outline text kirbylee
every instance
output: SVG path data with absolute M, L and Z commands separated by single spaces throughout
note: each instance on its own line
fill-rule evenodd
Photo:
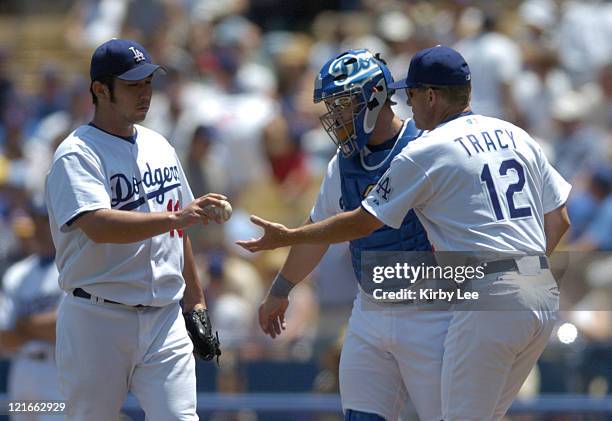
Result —
M 451 302 L 456 298 L 458 300 L 474 300 L 479 298 L 479 293 L 475 291 L 450 290 L 427 288 L 429 289 L 412 290 L 405 288 L 398 291 L 385 291 L 382 289 L 375 289 L 373 292 L 373 298 L 380 300 L 441 300 Z

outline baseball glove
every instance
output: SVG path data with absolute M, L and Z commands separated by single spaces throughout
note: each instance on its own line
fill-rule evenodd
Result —
M 218 363 L 221 353 L 220 344 L 217 331 L 213 336 L 210 320 L 208 314 L 208 310 L 193 310 L 183 314 L 185 321 L 188 334 L 194 346 L 194 354 L 198 357 L 204 360 L 209 361 L 216 357 Z

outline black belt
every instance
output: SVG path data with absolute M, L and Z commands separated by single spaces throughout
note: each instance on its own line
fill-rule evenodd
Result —
M 494 261 L 486 262 L 486 267 L 483 263 L 483 271 L 485 275 L 490 274 L 502 272 L 507 272 L 518 271 L 519 269 L 515 259 L 510 258 L 508 259 L 503 259 Z M 540 263 L 540 269 L 549 269 L 548 259 L 544 256 L 538 256 Z
M 82 298 L 89 299 L 91 298 L 91 294 L 87 293 L 87 292 L 80 288 L 77 288 L 73 290 L 73 296 Z M 147 306 L 139 304 L 140 305 L 129 305 L 114 301 L 106 299 L 103 299 L 103 302 L 106 303 L 124 305 L 124 306 L 140 308 L 147 307 Z

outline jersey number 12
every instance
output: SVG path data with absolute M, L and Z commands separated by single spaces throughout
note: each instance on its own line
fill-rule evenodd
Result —
M 510 219 L 526 217 L 532 216 L 532 212 L 530 207 L 523 207 L 517 208 L 514 203 L 514 194 L 523 190 L 525 182 L 524 167 L 515 159 L 510 159 L 502 162 L 499 171 L 500 176 L 505 176 L 511 168 L 518 174 L 518 182 L 509 185 L 505 193 L 508 204 Z M 481 181 L 485 182 L 488 190 L 490 200 L 495 214 L 496 220 L 502 220 L 504 218 L 499 199 L 488 164 L 485 164 L 480 177 Z

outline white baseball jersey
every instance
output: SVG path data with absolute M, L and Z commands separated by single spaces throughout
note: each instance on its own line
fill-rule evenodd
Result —
M 523 130 L 505 121 L 480 115 L 469 114 L 461 116 L 442 125 L 412 142 L 395 158 L 387 172 L 363 202 L 364 208 L 388 226 L 399 227 L 409 209 L 413 208 L 437 251 L 515 251 L 544 253 L 546 249 L 543 215 L 565 204 L 571 187 L 549 163 L 538 144 Z
M 67 292 L 79 287 L 93 295 L 130 305 L 163 306 L 181 299 L 184 290 L 183 267 L 183 231 L 171 231 L 140 242 L 124 244 L 96 244 L 87 237 L 85 233 L 71 225 L 72 221 L 84 212 L 100 209 L 114 209 L 141 212 L 175 211 L 191 202 L 194 198 L 174 149 L 162 135 L 136 124 L 136 137 L 129 140 L 112 135 L 90 125 L 83 125 L 68 136 L 57 149 L 46 182 L 46 196 L 53 239 L 57 250 L 56 262 L 60 273 L 60 286 Z
M 36 255 L 32 255 L 12 265 L 5 274 L 2 281 L 6 301 L 4 305 L 10 309 L 6 327 L 12 329 L 18 319 L 36 314 L 44 313 L 55 310 L 64 294 L 58 286 L 58 271 L 52 260 L 46 260 Z M 51 354 L 55 344 L 44 341 L 33 340 L 24 344 L 20 349 L 17 354 L 27 355 L 41 352 Z
M 318 222 L 342 212 L 342 209 L 340 205 L 341 195 L 342 197 L 339 163 L 337 153 L 330 161 L 324 178 L 315 204 L 311 211 L 310 217 L 313 222 Z

